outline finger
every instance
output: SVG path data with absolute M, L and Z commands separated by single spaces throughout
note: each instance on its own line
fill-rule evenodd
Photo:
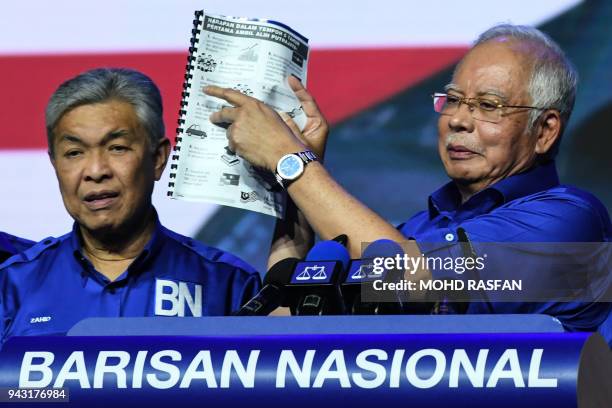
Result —
M 228 141 L 228 145 L 224 148 L 226 152 L 227 155 L 231 156 L 235 156 L 236 154 L 234 150 L 230 147 L 229 140 Z M 226 133 L 226 137 L 230 137 L 227 135 L 227 131 Z
M 217 125 L 230 124 L 234 122 L 236 118 L 237 114 L 237 109 L 231 107 L 225 106 L 220 110 L 212 113 L 209 118 L 212 123 Z
M 297 77 L 291 75 L 288 78 L 288 82 L 290 87 L 298 99 L 301 103 L 305 114 L 309 117 L 318 116 L 322 116 L 316 102 L 312 96 L 308 92 Z
M 296 137 L 300 138 L 301 134 L 301 132 L 299 128 L 295 122 L 289 115 L 288 113 L 284 112 L 278 112 L 280 117 L 282 118 L 285 123 Z
M 312 97 L 307 91 L 301 82 L 296 76 L 290 75 L 288 78 L 288 83 L 293 92 L 294 92 L 300 101 L 312 100 Z
M 231 151 L 231 154 L 235 155 L 236 153 L 236 147 L 234 141 L 232 137 L 232 133 L 231 124 L 226 130 L 226 135 L 228 142 L 227 149 L 229 149 L 228 153 L 229 155 Z
M 230 88 L 224 88 L 212 85 L 210 85 L 203 88 L 203 92 L 208 95 L 223 99 L 235 106 L 240 106 L 252 99 L 254 99 L 240 92 Z

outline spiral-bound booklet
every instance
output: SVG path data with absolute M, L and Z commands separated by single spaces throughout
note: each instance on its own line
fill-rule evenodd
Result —
M 172 155 L 170 179 L 168 195 L 172 198 L 193 201 L 202 201 L 246 209 L 279 217 L 283 217 L 286 197 L 273 175 L 256 168 L 229 149 L 225 129 L 212 124 L 208 119 L 211 113 L 221 108 L 226 102 L 203 93 L 203 89 L 207 84 L 233 88 L 266 103 L 278 111 L 288 112 L 300 126 L 306 120 L 299 102 L 287 84 L 287 75 L 297 76 L 305 85 L 308 54 L 308 40 L 287 26 L 274 21 L 210 15 L 198 10 L 195 15 L 193 33 L 186 71 L 175 149 Z

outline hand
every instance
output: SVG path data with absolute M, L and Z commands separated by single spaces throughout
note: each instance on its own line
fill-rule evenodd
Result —
M 271 108 L 262 102 L 233 89 L 214 86 L 208 86 L 203 89 L 206 94 L 223 99 L 234 107 L 224 107 L 220 110 L 211 114 L 210 119 L 212 123 L 219 125 L 228 124 L 227 133 L 229 147 L 240 156 L 255 166 L 265 168 L 274 172 L 278 161 L 283 155 L 305 150 L 305 146 L 295 135 L 279 115 Z
M 300 102 L 303 110 L 307 118 L 307 123 L 301 132 L 290 116 L 281 112 L 281 116 L 296 137 L 318 156 L 322 162 L 324 156 L 327 138 L 329 133 L 329 126 L 326 120 L 321 113 L 313 97 L 307 91 L 299 80 L 293 76 L 289 76 L 288 81 L 289 85 Z

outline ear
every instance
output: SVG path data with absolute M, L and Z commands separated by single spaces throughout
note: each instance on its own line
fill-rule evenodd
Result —
M 537 140 L 535 146 L 535 153 L 539 155 L 544 155 L 552 148 L 560 137 L 561 133 L 561 122 L 560 113 L 556 110 L 548 110 L 543 112 L 538 121 L 539 123 L 536 129 Z
M 165 138 L 158 142 L 158 144 L 153 154 L 154 163 L 155 171 L 155 179 L 157 182 L 160 178 L 166 166 L 171 149 L 171 145 L 169 139 Z

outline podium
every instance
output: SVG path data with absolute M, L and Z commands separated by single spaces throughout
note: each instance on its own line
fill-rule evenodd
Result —
M 87 319 L 74 326 L 66 336 L 9 338 L 0 352 L 0 388 L 65 389 L 71 406 L 128 406 L 167 407 L 171 404 L 178 406 L 256 406 L 325 407 L 329 406 L 370 407 L 375 405 L 445 407 L 529 407 L 545 404 L 557 407 L 612 407 L 612 353 L 600 335 L 592 333 L 566 333 L 556 319 L 541 315 L 498 315 L 390 316 L 227 317 Z M 39 406 L 40 401 L 27 401 L 18 406 Z

